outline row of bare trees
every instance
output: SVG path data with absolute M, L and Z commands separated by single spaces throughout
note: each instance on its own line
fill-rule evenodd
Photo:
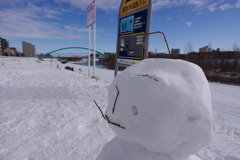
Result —
M 149 58 L 161 58 L 180 59 L 185 60 L 196 64 L 202 68 L 206 76 L 209 80 L 222 82 L 229 83 L 240 84 L 240 52 L 221 52 L 201 53 L 197 53 L 191 52 L 193 53 L 176 55 L 162 54 L 149 54 Z
M 188 53 L 186 54 L 193 52 L 194 52 L 194 47 L 192 43 L 190 42 L 188 42 L 184 47 L 184 53 Z M 240 44 L 238 42 L 234 42 L 232 46 L 232 50 L 235 52 L 239 52 L 240 50 Z M 212 46 L 210 42 L 207 46 L 210 48 L 212 48 Z
M 176 55 L 170 54 L 157 54 L 149 53 L 149 58 L 161 58 L 176 59 L 180 59 L 188 61 L 196 64 L 202 68 L 207 78 L 212 81 L 216 81 L 220 82 L 229 83 L 240 84 L 240 51 L 236 51 L 234 52 L 222 52 L 200 53 L 196 53 L 192 52 L 188 54 L 180 54 Z M 104 60 L 106 66 L 110 69 L 114 69 L 115 63 L 115 54 L 109 54 L 108 58 Z

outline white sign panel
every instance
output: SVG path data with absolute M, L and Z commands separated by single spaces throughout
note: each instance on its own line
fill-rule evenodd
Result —
M 87 11 L 87 27 L 88 27 L 95 23 L 96 19 L 96 7 L 95 0 L 88 6 Z

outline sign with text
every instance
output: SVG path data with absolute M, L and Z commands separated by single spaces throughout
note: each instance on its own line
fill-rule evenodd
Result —
M 123 2 L 120 9 L 120 14 L 121 16 L 131 12 L 134 11 L 138 10 L 149 5 L 149 0 L 124 0 L 124 4 Z
M 149 32 L 150 25 L 151 9 L 151 0 L 123 0 L 120 7 L 119 14 L 118 30 L 117 51 L 117 65 L 129 65 L 134 64 L 137 60 L 141 60 L 145 58 L 144 55 L 148 48 L 148 38 L 145 38 L 145 34 Z
M 96 19 L 96 7 L 95 0 L 88 6 L 87 11 L 87 27 L 88 27 L 95 23 Z

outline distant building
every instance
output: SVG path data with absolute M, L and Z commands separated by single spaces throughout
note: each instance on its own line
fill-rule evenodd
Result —
M 0 37 L 0 55 L 3 55 L 4 54 L 4 50 L 7 48 L 9 48 L 9 44 L 7 40 L 3 38 Z
M 5 56 L 16 56 L 17 54 L 16 48 L 8 48 L 4 49 L 3 53 L 4 53 Z
M 220 48 L 217 48 L 217 50 L 212 50 L 212 52 L 216 52 L 219 53 L 220 52 Z
M 199 48 L 199 53 L 201 53 L 212 52 L 212 49 L 207 46 L 203 46 L 205 47 Z
M 14 47 L 9 48 L 12 50 L 16 53 L 17 53 L 17 49 Z
M 171 49 L 171 54 L 180 54 L 180 49 Z
M 30 43 L 29 43 L 25 41 L 22 42 L 22 46 L 23 52 L 25 57 L 36 57 L 36 50 L 35 46 Z

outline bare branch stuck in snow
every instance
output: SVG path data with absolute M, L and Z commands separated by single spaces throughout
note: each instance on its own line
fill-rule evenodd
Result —
M 137 76 L 147 77 L 152 79 L 156 81 L 158 81 L 158 80 L 152 77 L 147 74 L 143 75 L 139 75 Z
M 127 129 L 119 124 L 113 122 L 109 120 L 108 116 L 106 114 L 104 115 L 101 109 L 98 104 L 97 104 L 95 100 L 94 101 L 95 105 L 97 106 L 101 113 L 103 118 L 110 124 L 111 124 L 123 129 Z

